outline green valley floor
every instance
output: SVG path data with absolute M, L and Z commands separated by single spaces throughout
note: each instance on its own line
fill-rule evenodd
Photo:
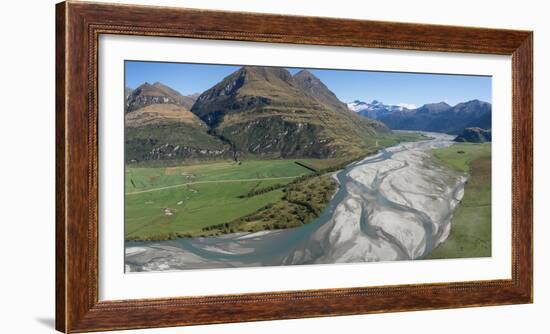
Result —
M 249 232 L 296 227 L 310 222 L 319 216 L 338 186 L 331 177 L 332 173 L 359 159 L 374 153 L 380 148 L 394 145 L 399 142 L 425 139 L 425 136 L 412 133 L 397 133 L 380 137 L 374 142 L 378 145 L 358 156 L 321 159 L 281 159 L 261 160 L 255 159 L 238 161 L 226 160 L 185 163 L 174 161 L 163 162 L 157 161 L 127 165 L 125 171 L 125 239 L 129 241 L 134 240 L 165 240 L 181 237 L 213 236 L 237 232 Z
M 477 144 L 457 144 L 446 148 L 434 150 L 433 157 L 436 162 L 455 170 L 469 175 L 469 179 L 464 189 L 464 197 L 454 213 L 451 225 L 451 231 L 448 239 L 432 251 L 426 258 L 430 259 L 453 258 L 486 257 L 491 256 L 491 143 Z

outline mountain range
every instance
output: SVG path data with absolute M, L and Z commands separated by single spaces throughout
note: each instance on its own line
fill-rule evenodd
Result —
M 294 75 L 282 68 L 244 66 L 198 96 L 184 96 L 171 88 L 160 83 L 150 84 L 146 83 L 135 89 L 126 91 L 126 160 L 131 161 L 188 158 L 204 159 L 249 156 L 272 157 L 307 157 L 320 158 L 359 154 L 372 147 L 378 136 L 390 133 L 389 129 L 380 122 L 360 116 L 350 110 L 316 77 L 308 71 L 302 71 Z
M 477 100 L 465 102 L 452 106 L 444 102 L 427 104 L 415 109 L 408 109 L 400 106 L 390 105 L 386 105 L 376 100 L 370 103 L 361 102 L 357 100 L 348 104 L 348 108 L 356 112 L 361 115 L 381 121 L 391 129 L 400 130 L 410 130 L 442 132 L 452 134 L 460 134 L 464 128 L 475 127 L 486 129 L 491 129 L 491 112 L 492 107 L 490 103 Z
M 374 119 L 379 119 L 388 114 L 397 111 L 402 111 L 408 109 L 404 107 L 396 105 L 387 105 L 379 101 L 375 100 L 369 103 L 357 100 L 347 104 L 349 109 L 363 116 Z
M 126 152 L 126 161 L 181 159 L 237 159 L 241 157 L 292 158 L 321 158 L 358 155 L 375 146 L 380 137 L 390 133 L 390 129 L 432 131 L 459 134 L 466 128 L 491 129 L 491 104 L 477 100 L 470 101 L 451 106 L 444 102 L 429 104 L 413 109 L 395 105 L 388 105 L 375 100 L 369 103 L 357 100 L 347 104 L 342 102 L 321 80 L 305 69 L 293 75 L 287 69 L 274 67 L 243 66 L 203 92 L 187 96 L 160 82 L 144 83 L 135 89 L 125 88 Z

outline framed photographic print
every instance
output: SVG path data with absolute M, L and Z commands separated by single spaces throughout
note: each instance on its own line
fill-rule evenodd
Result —
M 170 326 L 525 303 L 532 301 L 532 32 L 461 27 L 91 3 L 66 1 L 57 5 L 56 163 L 56 328 L 63 333 Z

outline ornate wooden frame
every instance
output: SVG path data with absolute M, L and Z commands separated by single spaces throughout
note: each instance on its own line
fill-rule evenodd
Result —
M 533 66 L 533 34 L 529 31 L 504 30 L 401 23 L 211 11 L 188 9 L 104 4 L 67 1 L 58 4 L 56 8 L 56 302 L 56 327 L 60 332 L 74 332 L 125 329 L 310 317 L 526 303 L 532 303 L 532 216 L 533 144 L 532 140 Z M 114 34 L 288 43 L 508 55 L 512 55 L 513 115 L 512 208 L 505 208 L 512 211 L 512 278 L 500 280 L 335 289 L 156 299 L 113 301 L 98 301 L 97 199 L 98 195 L 97 172 L 97 85 L 98 38 L 99 34 Z

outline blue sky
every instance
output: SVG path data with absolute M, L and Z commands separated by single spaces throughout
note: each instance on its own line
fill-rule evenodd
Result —
M 388 104 L 398 104 L 418 106 L 428 103 L 444 101 L 451 105 L 475 99 L 491 102 L 491 77 L 485 76 L 453 75 L 417 73 L 362 71 L 314 69 L 307 69 L 319 78 L 344 102 L 350 102 L 357 99 L 363 101 L 369 102 L 375 99 Z M 126 87 L 135 88 L 145 82 L 153 83 L 159 81 L 177 90 L 184 95 L 203 92 L 239 68 L 241 66 L 198 64 L 127 61 L 125 63 Z M 287 68 L 292 74 L 298 72 L 302 68 Z

